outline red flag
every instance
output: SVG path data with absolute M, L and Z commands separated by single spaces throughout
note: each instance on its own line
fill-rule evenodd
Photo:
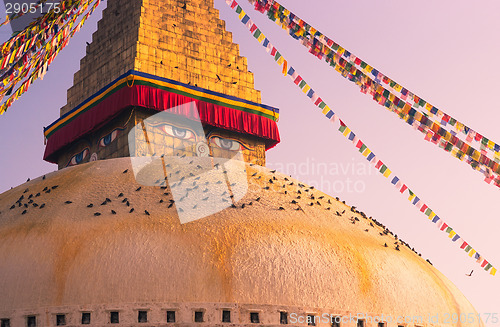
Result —
M 433 135 L 433 132 L 429 130 L 428 130 L 426 135 L 425 138 L 426 141 L 430 141 Z
M 485 178 L 484 181 L 489 184 L 491 183 L 494 177 L 493 175 L 490 176 Z

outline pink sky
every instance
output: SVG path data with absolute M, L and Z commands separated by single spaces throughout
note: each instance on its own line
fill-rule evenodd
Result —
M 495 98 L 500 68 L 496 61 L 500 56 L 500 45 L 498 41 L 500 2 L 493 0 L 474 2 L 460 0 L 422 1 L 414 2 L 390 0 L 373 1 L 367 0 L 335 2 L 330 0 L 301 1 L 281 0 L 283 4 L 309 23 L 344 47 L 421 97 L 491 139 L 500 142 L 500 132 L 496 125 L 500 119 L 500 106 Z M 499 316 L 500 274 L 494 277 L 485 272 L 454 243 L 392 187 L 388 180 L 375 171 L 347 140 L 343 138 L 289 79 L 282 76 L 279 67 L 229 10 L 223 0 L 214 0 L 235 40 L 240 46 L 241 55 L 248 58 L 249 68 L 255 75 L 255 87 L 262 91 L 263 103 L 281 108 L 281 118 L 279 124 L 282 143 L 268 152 L 268 166 L 277 168 L 342 199 L 382 222 L 412 246 L 455 283 L 481 314 L 495 313 Z M 357 86 L 343 78 L 325 63 L 314 58 L 302 46 L 262 15 L 254 11 L 246 1 L 240 0 L 242 7 L 283 55 L 329 105 L 373 151 L 443 219 L 491 263 L 500 269 L 500 253 L 497 233 L 500 229 L 499 213 L 497 209 L 498 189 L 483 182 L 481 175 L 434 145 L 423 140 L 423 136 L 360 92 Z M 85 41 L 90 42 L 106 2 L 100 8 L 54 62 L 44 80 L 35 82 L 30 91 L 14 104 L 0 120 L 2 154 L 0 158 L 0 192 L 58 168 L 42 161 L 43 145 L 42 128 L 59 117 L 59 110 L 66 102 L 66 92 L 85 52 Z M 328 166 L 327 175 L 314 171 Z M 464 276 L 474 268 L 473 277 Z M 489 327 L 500 327 L 490 320 Z

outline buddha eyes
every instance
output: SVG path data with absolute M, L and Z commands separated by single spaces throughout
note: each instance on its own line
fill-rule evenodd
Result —
M 98 143 L 99 147 L 105 147 L 107 146 L 115 140 L 119 133 L 120 133 L 121 129 L 115 129 L 110 133 L 100 139 Z
M 215 145 L 224 150 L 237 151 L 242 150 L 246 147 L 243 144 L 235 140 L 227 139 L 215 136 L 211 138 L 211 141 L 216 144 Z
M 77 165 L 83 162 L 89 154 L 90 152 L 88 148 L 85 148 L 83 151 L 73 156 L 69 161 L 67 165 L 67 167 Z
M 196 139 L 195 133 L 188 129 L 177 127 L 173 125 L 165 124 L 160 124 L 155 126 L 155 127 L 159 129 L 168 135 L 179 139 L 185 140 L 189 140 Z

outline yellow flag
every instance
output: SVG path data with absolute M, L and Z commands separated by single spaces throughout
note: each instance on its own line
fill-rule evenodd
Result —
M 429 216 L 429 220 L 431 220 L 437 215 L 433 212 L 431 212 L 431 214 Z
M 15 51 L 13 51 L 12 53 L 11 51 L 10 57 L 8 63 L 11 64 L 14 62 L 15 56 Z
M 302 91 L 306 94 L 307 94 L 307 92 L 311 89 L 309 85 L 306 84 L 303 89 Z
M 326 105 L 322 112 L 325 116 L 330 110 L 330 108 Z
M 265 39 L 265 35 L 262 33 L 261 33 L 258 38 L 257 41 L 258 39 L 259 43 L 263 43 L 261 42 Z
M 386 170 L 383 174 L 383 176 L 387 178 L 391 173 L 392 172 L 388 169 L 386 169 Z
M 497 270 L 497 269 L 493 267 L 490 272 L 490 274 L 494 276 L 496 274 Z
M 394 87 L 394 91 L 395 90 L 399 92 L 403 91 L 402 90 L 402 86 L 398 84 L 397 83 Z
M 365 157 L 367 157 L 371 152 L 367 147 L 364 152 L 361 154 Z
M 449 238 L 453 238 L 456 234 L 456 232 L 452 230 L 449 234 Z
M 344 136 L 348 136 L 350 133 L 351 131 L 347 126 L 343 133 Z
M 472 257 L 473 257 L 473 255 L 477 252 L 473 249 L 471 249 L 469 253 L 469 256 Z

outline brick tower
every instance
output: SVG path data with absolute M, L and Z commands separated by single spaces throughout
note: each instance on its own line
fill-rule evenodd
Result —
M 246 160 L 265 165 L 265 151 L 279 142 L 279 134 L 275 123 L 278 118 L 278 109 L 261 104 L 260 92 L 254 89 L 253 74 L 247 70 L 247 59 L 240 56 L 238 46 L 232 42 L 231 33 L 225 30 L 225 23 L 218 18 L 218 10 L 214 9 L 212 0 L 109 0 L 85 56 L 80 63 L 80 70 L 75 73 L 73 86 L 68 90 L 67 103 L 61 110 L 61 118 L 46 128 L 47 146 L 44 159 L 56 163 L 61 168 L 94 160 L 129 156 L 127 133 L 144 119 L 159 111 L 169 110 L 172 105 L 196 100 L 202 123 L 207 135 L 214 133 L 221 137 L 234 140 L 242 143 Z M 158 102 L 158 96 L 164 100 Z

